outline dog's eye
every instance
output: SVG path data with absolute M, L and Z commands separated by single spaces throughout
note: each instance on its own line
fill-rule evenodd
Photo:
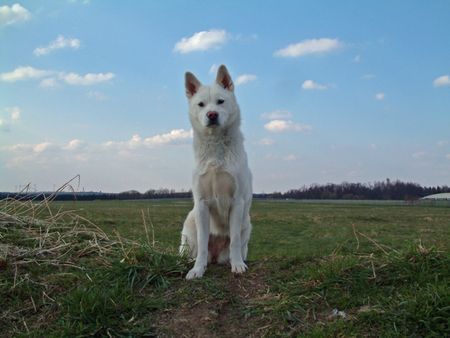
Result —
M 198 105 L 198 106 L 203 107 L 204 107 L 204 103 L 203 102 L 199 102 Z
M 218 99 L 217 102 L 217 104 L 223 104 L 224 102 L 224 100 L 222 99 Z

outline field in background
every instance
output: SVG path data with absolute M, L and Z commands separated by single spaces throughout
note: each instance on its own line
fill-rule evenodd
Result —
M 285 201 L 255 201 L 252 210 L 253 232 L 249 249 L 249 270 L 244 276 L 234 277 L 226 266 L 211 266 L 203 279 L 187 282 L 183 278 L 191 264 L 174 256 L 179 244 L 181 225 L 192 204 L 189 200 L 53 202 L 51 211 L 75 209 L 78 215 L 94 222 L 114 241 L 114 252 L 107 263 L 97 266 L 89 256 L 80 259 L 81 269 L 67 270 L 59 266 L 56 272 L 46 266 L 33 266 L 20 284 L 17 280 L 17 265 L 8 264 L 8 256 L 0 266 L 0 300 L 4 301 L 0 321 L 0 335 L 5 336 L 21 334 L 42 335 L 86 335 L 141 336 L 145 333 L 151 335 L 176 336 L 182 333 L 188 336 L 229 337 L 250 336 L 328 336 L 333 335 L 356 336 L 428 335 L 443 336 L 449 333 L 450 303 L 450 208 L 445 206 L 401 205 L 394 203 L 348 203 Z M 7 227 L 0 227 L 0 241 L 20 241 Z M 44 281 L 49 283 L 40 292 L 30 291 Z M 53 317 L 52 325 L 43 325 L 43 318 Z M 47 282 L 50 274 L 58 283 Z M 141 244 L 129 244 L 127 238 Z
M 353 227 L 377 241 L 394 249 L 404 249 L 421 240 L 425 245 L 448 249 L 450 244 L 450 207 L 410 205 L 395 201 L 379 202 L 330 201 L 313 203 L 309 201 L 272 201 L 258 200 L 253 202 L 252 213 L 253 230 L 249 251 L 249 260 L 256 260 L 272 256 L 304 257 L 322 255 L 329 255 L 335 250 L 341 248 L 354 249 L 356 242 Z M 93 221 L 108 233 L 118 231 L 122 236 L 133 239 L 141 239 L 144 234 L 143 212 L 148 225 L 153 224 L 155 232 L 155 240 L 165 247 L 178 248 L 182 224 L 192 205 L 191 200 L 148 200 L 144 201 L 122 201 L 66 202 L 55 202 L 53 208 L 62 206 L 66 209 L 77 209 L 80 214 Z M 373 246 L 369 240 L 362 238 L 363 243 L 367 242 L 369 251 Z

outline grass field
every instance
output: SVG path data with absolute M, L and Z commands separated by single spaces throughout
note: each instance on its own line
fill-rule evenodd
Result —
M 241 276 L 232 276 L 227 266 L 210 266 L 202 279 L 186 282 L 183 277 L 192 264 L 176 255 L 182 223 L 193 203 L 186 200 L 54 202 L 49 209 L 29 219 L 30 208 L 0 204 L 0 281 L 0 336 L 196 336 L 201 337 L 292 336 L 326 337 L 331 336 L 449 336 L 450 329 L 450 208 L 445 206 L 400 205 L 391 203 L 306 203 L 295 201 L 255 201 L 252 210 L 253 232 L 249 249 L 249 271 Z M 101 228 L 97 230 L 87 219 Z

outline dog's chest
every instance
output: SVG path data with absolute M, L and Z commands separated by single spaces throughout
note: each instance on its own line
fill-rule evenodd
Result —
M 202 199 L 206 201 L 212 213 L 219 217 L 221 223 L 226 224 L 228 223 L 228 217 L 233 198 L 236 188 L 236 184 L 233 176 L 219 167 L 215 166 L 209 166 L 205 172 L 199 177 L 198 191 Z
M 219 198 L 226 198 L 231 199 L 234 194 L 236 186 L 235 185 L 235 181 L 231 174 L 227 172 L 220 167 L 212 165 L 210 165 L 206 170 L 199 178 L 199 192 L 201 196 L 204 200 L 209 200 Z

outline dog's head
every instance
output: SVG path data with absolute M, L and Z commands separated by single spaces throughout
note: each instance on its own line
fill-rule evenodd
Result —
M 210 131 L 225 129 L 234 124 L 240 122 L 240 111 L 234 93 L 234 85 L 230 76 L 225 66 L 221 65 L 218 70 L 215 84 L 208 86 L 203 86 L 197 78 L 191 72 L 186 72 L 185 77 L 185 85 L 186 93 L 189 103 L 189 111 L 191 123 L 194 129 L 200 132 L 209 130 Z

